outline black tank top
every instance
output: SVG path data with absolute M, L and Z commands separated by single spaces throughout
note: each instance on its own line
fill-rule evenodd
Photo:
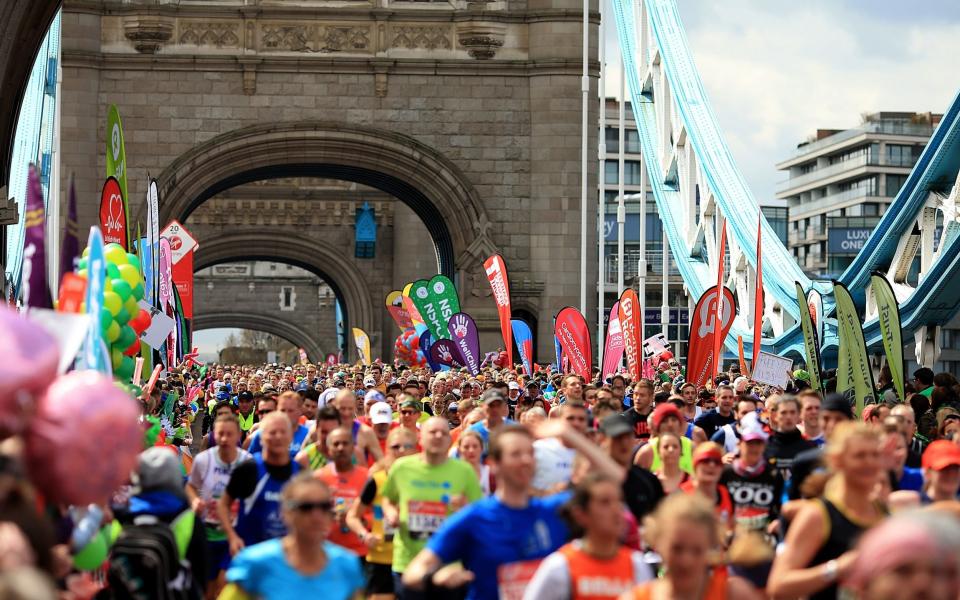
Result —
M 837 558 L 855 546 L 860 536 L 868 527 L 857 523 L 848 518 L 839 508 L 830 501 L 821 497 L 814 501 L 821 503 L 827 518 L 826 526 L 828 530 L 826 539 L 807 567 L 820 565 Z M 808 600 L 835 600 L 838 596 L 838 587 L 835 583 L 810 596 Z

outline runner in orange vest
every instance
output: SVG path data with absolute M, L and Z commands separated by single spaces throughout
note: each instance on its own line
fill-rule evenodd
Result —
M 711 564 L 719 553 L 721 540 L 714 506 L 699 494 L 673 494 L 665 499 L 646 523 L 645 532 L 651 545 L 663 558 L 664 577 L 641 584 L 623 596 L 621 600 L 747 600 L 760 599 L 766 597 L 743 578 L 727 575 L 726 569 L 716 568 Z
M 625 526 L 621 484 L 608 476 L 596 473 L 588 476 L 577 486 L 564 512 L 572 530 L 580 536 L 545 558 L 524 593 L 523 600 L 615 600 L 635 586 L 652 578 L 652 571 L 644 561 L 640 552 L 626 547 L 621 543 Z

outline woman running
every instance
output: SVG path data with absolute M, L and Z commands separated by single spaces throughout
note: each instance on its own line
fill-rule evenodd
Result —
M 833 474 L 820 498 L 808 502 L 800 510 L 787 532 L 783 551 L 776 556 L 768 581 L 767 592 L 773 598 L 807 597 L 813 600 L 836 599 L 838 592 L 838 583 L 847 576 L 856 554 L 851 551 L 856 540 L 862 533 L 885 518 L 887 511 L 874 497 L 877 483 L 883 472 L 880 431 L 865 423 L 845 422 L 836 425 L 825 448 L 827 461 Z
M 473 467 L 477 474 L 484 496 L 490 496 L 493 492 L 495 487 L 489 465 L 482 463 L 483 444 L 482 437 L 476 431 L 468 430 L 462 433 L 457 443 L 457 450 L 459 458 L 467 462 Z
M 723 448 L 715 442 L 705 442 L 697 446 L 693 454 L 694 476 L 683 483 L 678 488 L 685 493 L 702 495 L 714 505 L 723 540 L 727 542 L 732 536 L 734 528 L 733 504 L 728 490 L 725 485 L 718 483 L 723 472 Z
M 624 526 L 624 508 L 620 483 L 605 475 L 595 473 L 587 476 L 574 490 L 573 495 L 563 513 L 577 539 L 567 544 L 545 558 L 524 592 L 523 600 L 613 600 L 636 585 L 652 578 L 652 572 L 638 551 L 632 550 L 621 543 Z
M 321 594 L 325 600 L 346 600 L 358 596 L 365 584 L 360 559 L 349 551 L 328 541 L 327 534 L 334 525 L 334 500 L 331 492 L 325 484 L 308 472 L 294 477 L 284 487 L 281 494 L 282 516 L 289 533 L 281 538 L 273 539 L 247 547 L 235 556 L 227 573 L 228 584 L 220 596 L 220 600 L 268 600 L 297 597 L 308 598 Z
M 659 469 L 654 473 L 660 481 L 665 494 L 670 494 L 679 489 L 681 485 L 690 479 L 690 475 L 680 468 L 680 461 L 682 448 L 680 436 L 670 432 L 662 432 L 657 440 L 660 462 Z
M 640 585 L 622 596 L 621 600 L 747 600 L 764 598 L 761 594 L 742 578 L 728 576 L 726 569 L 714 568 L 712 559 L 717 556 L 720 545 L 719 533 L 714 508 L 707 500 L 696 494 L 674 494 L 666 498 L 658 507 L 653 516 L 646 519 L 645 532 L 649 543 L 663 559 L 664 577 Z

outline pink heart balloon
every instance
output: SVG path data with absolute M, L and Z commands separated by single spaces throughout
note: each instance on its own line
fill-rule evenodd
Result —
M 77 371 L 56 378 L 39 401 L 36 415 L 25 436 L 25 462 L 31 479 L 50 502 L 80 505 L 103 502 L 121 485 L 128 480 L 143 444 L 143 432 L 138 422 L 139 410 L 136 401 L 114 384 L 111 378 L 94 371 Z
M 59 350 L 55 339 L 41 327 L 10 309 L 0 306 L 0 440 L 22 432 L 33 413 L 36 398 L 55 377 L 59 358 Z

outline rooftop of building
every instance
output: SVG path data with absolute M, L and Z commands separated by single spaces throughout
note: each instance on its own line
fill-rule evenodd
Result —
M 817 155 L 828 153 L 828 149 L 871 135 L 883 134 L 927 138 L 932 134 L 942 118 L 942 113 L 920 112 L 883 111 L 863 114 L 861 123 L 855 127 L 847 129 L 817 129 L 815 133 L 796 146 L 795 156 L 776 164 L 779 170 L 787 169 L 812 159 Z

